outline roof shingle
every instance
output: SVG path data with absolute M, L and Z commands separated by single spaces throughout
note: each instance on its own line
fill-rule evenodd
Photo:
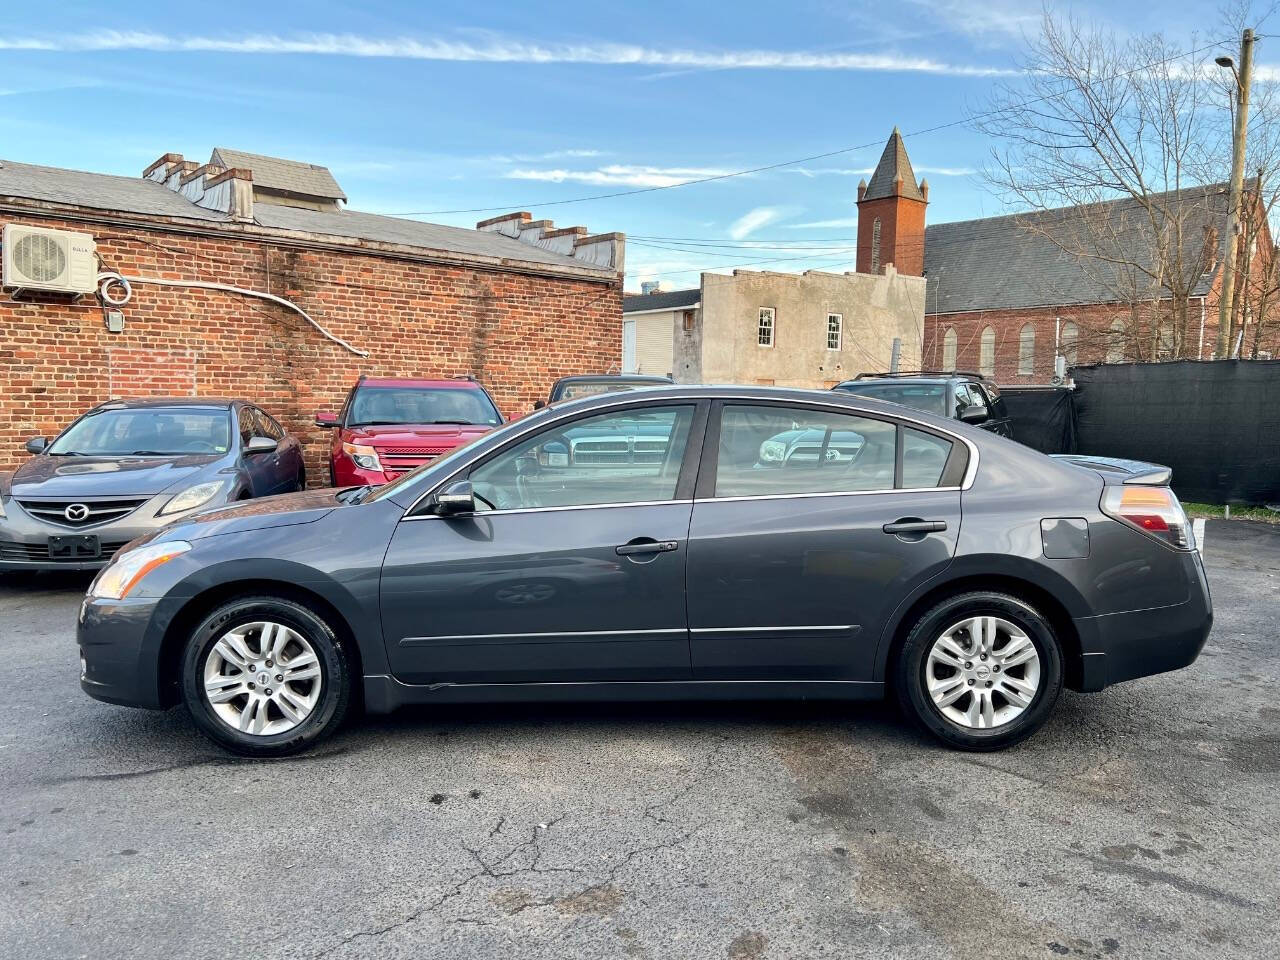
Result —
M 623 299 L 623 313 L 654 310 L 690 308 L 698 304 L 701 298 L 701 287 L 682 290 L 648 294 L 626 295 Z
M 869 184 L 862 200 L 880 199 L 896 195 L 895 190 L 895 182 L 900 176 L 902 180 L 901 196 L 923 201 L 925 199 L 918 185 L 899 130 L 895 126 L 873 173 Z

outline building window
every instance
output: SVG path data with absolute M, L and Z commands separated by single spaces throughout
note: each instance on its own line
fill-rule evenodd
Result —
M 772 347 L 774 343 L 775 323 L 775 310 L 771 307 L 761 307 L 759 311 L 757 337 L 758 335 L 758 345 L 762 347 Z
M 684 332 L 688 333 L 694 331 L 695 321 L 695 312 L 692 310 L 685 310 L 682 315 L 682 323 Z
M 1021 329 L 1019 335 L 1019 342 L 1018 365 L 1017 371 L 1019 375 L 1031 375 L 1034 371 L 1035 334 L 1033 324 L 1027 323 Z
M 996 333 L 992 326 L 983 327 L 980 337 L 980 356 L 979 371 L 985 376 L 995 376 L 995 361 Z
M 1076 365 L 1078 361 L 1078 344 L 1079 330 L 1077 325 L 1070 321 L 1064 321 L 1061 327 L 1059 353 L 1064 359 L 1068 367 Z
M 879 273 L 880 265 L 881 239 L 881 219 L 877 217 L 873 223 L 872 231 L 871 254 L 871 273 Z
M 830 313 L 827 316 L 826 339 L 826 345 L 828 350 L 840 350 L 842 342 L 842 314 Z
M 943 341 L 943 361 L 942 366 L 944 371 L 952 371 L 956 369 L 957 361 L 958 336 L 954 327 L 948 327 L 944 334 Z
M 1125 324 L 1123 320 L 1116 318 L 1110 326 L 1106 358 L 1106 363 L 1121 363 L 1125 361 L 1127 349 Z

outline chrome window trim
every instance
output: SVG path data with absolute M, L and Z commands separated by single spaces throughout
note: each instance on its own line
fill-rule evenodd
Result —
M 691 505 L 694 501 L 690 499 L 675 499 L 671 500 L 642 501 L 561 506 L 501 509 L 479 511 L 472 513 L 462 513 L 450 514 L 451 518 L 465 517 L 480 518 L 502 515 L 524 514 L 612 508 L 676 505 Z M 438 514 L 418 514 L 418 515 L 402 517 L 402 521 L 414 521 L 430 519 L 447 519 L 443 516 Z
M 837 491 L 810 493 L 739 495 L 696 499 L 696 503 L 731 502 L 743 501 L 799 499 L 829 497 L 843 497 L 873 495 L 894 495 L 936 492 L 959 492 L 964 488 L 956 486 L 942 487 L 894 488 L 859 491 Z
M 442 486 L 473 466 L 478 460 L 497 453 L 530 434 L 582 416 L 632 406 L 699 403 L 705 401 L 737 401 L 770 405 L 794 405 L 824 408 L 852 415 L 851 410 L 865 416 L 889 418 L 891 422 L 915 425 L 965 444 L 969 452 L 969 462 L 959 487 L 896 488 L 873 491 L 856 491 L 818 494 L 796 494 L 764 495 L 771 497 L 841 496 L 858 494 L 918 492 L 922 490 L 963 491 L 970 489 L 976 477 L 980 456 L 978 446 L 967 437 L 908 415 L 860 408 L 843 403 L 832 403 L 821 398 L 774 397 L 744 394 L 679 395 L 645 396 L 638 391 L 622 391 L 617 399 L 592 406 L 586 410 L 559 410 L 557 415 L 540 421 L 514 433 L 498 450 L 479 452 L 463 463 L 453 472 L 432 485 L 415 499 L 401 519 L 405 520 L 422 519 L 422 516 L 411 516 L 421 503 Z M 600 504 L 550 508 L 520 508 L 520 512 L 551 510 L 583 509 L 593 507 L 651 505 L 654 501 L 635 503 Z M 759 497 L 711 498 L 714 499 L 759 499 Z M 691 501 L 663 500 L 656 503 L 675 503 Z M 512 511 L 487 511 L 488 514 L 518 512 Z

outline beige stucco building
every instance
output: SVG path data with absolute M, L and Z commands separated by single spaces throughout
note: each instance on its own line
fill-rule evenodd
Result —
M 860 372 L 889 370 L 896 339 L 900 343 L 899 369 L 919 369 L 924 321 L 925 279 L 899 274 L 889 265 L 878 274 L 809 272 L 798 274 L 739 270 L 730 275 L 703 273 L 700 288 L 624 298 L 624 331 L 631 326 L 624 340 L 624 369 L 639 373 L 670 374 L 677 382 L 766 384 L 812 388 L 829 387 Z

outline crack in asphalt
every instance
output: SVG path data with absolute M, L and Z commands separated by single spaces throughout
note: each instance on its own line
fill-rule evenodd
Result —
M 295 756 L 264 759 L 242 757 L 216 756 L 197 757 L 162 766 L 129 771 L 44 778 L 39 778 L 35 782 L 48 787 L 73 783 L 115 781 L 132 779 L 205 766 L 219 767 L 226 766 L 256 766 L 317 761 L 352 753 L 351 747 L 340 747 L 328 751 L 303 754 Z

